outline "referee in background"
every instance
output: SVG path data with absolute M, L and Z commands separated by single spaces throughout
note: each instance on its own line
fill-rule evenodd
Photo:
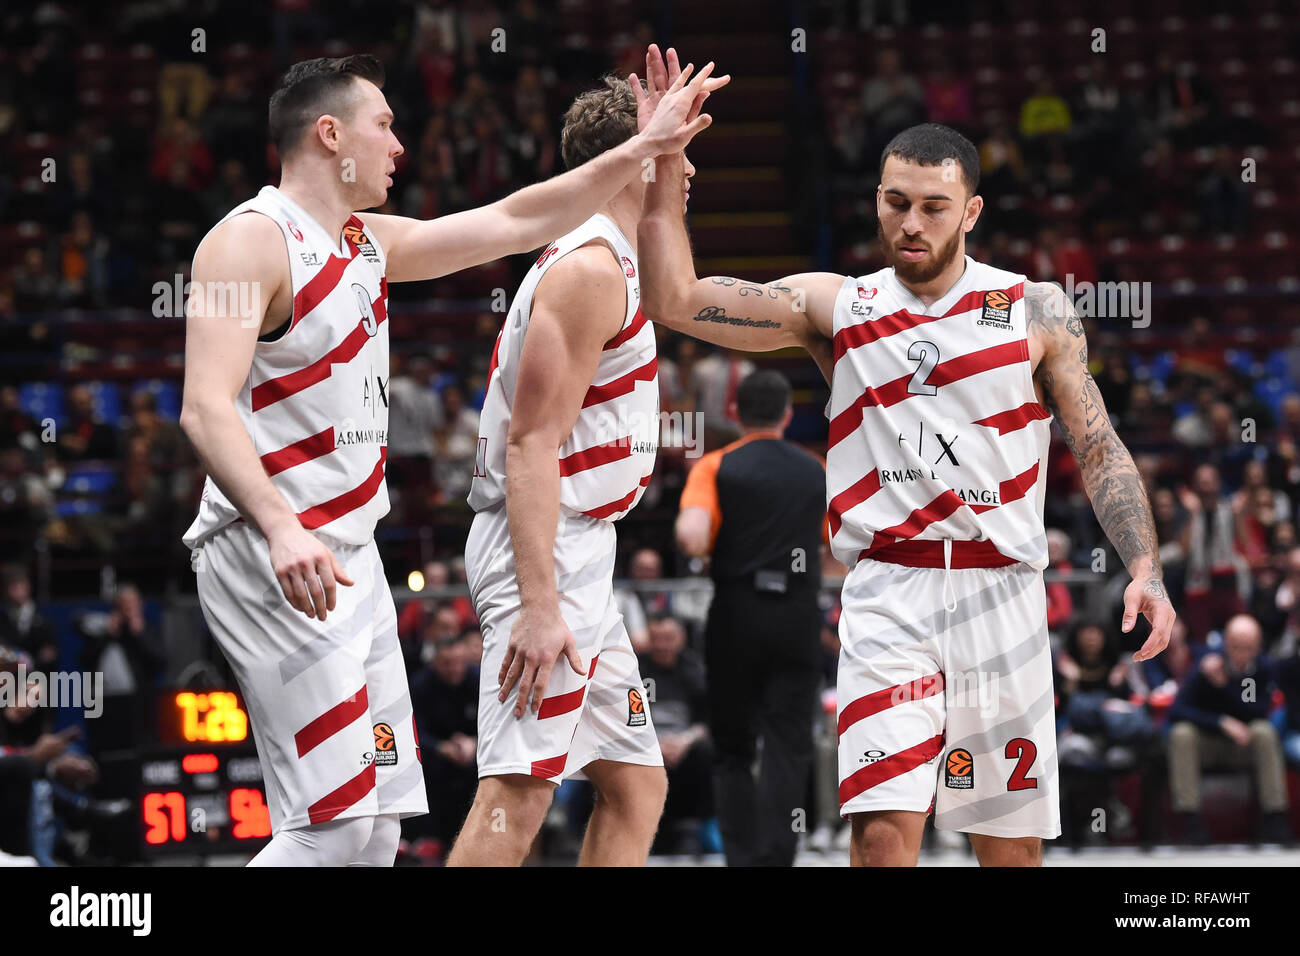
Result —
M 715 592 L 707 619 L 705 651 L 711 727 L 715 751 L 715 799 L 727 863 L 731 866 L 790 866 L 795 856 L 797 809 L 804 808 L 813 748 L 812 729 L 819 675 L 821 545 L 825 520 L 825 471 L 821 459 L 782 438 L 792 416 L 790 385 L 782 374 L 758 370 L 741 381 L 735 402 L 742 438 L 701 458 L 688 473 L 675 529 L 678 546 L 694 558 L 710 555 Z

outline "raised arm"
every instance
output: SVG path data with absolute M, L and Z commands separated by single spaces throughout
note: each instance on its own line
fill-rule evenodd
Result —
M 251 213 L 235 217 L 216 228 L 195 254 L 192 275 L 195 290 L 187 304 L 184 384 L 180 424 L 209 475 L 240 512 L 267 538 L 274 571 L 291 606 L 322 621 L 336 605 L 336 583 L 352 584 L 330 550 L 301 526 L 296 514 L 268 476 L 234 402 L 248 377 L 259 331 L 274 303 L 280 302 L 290 281 L 285 256 L 268 255 L 265 250 L 285 247 L 279 227 L 267 217 Z M 256 305 L 251 316 L 237 313 L 242 295 L 205 293 L 251 287 Z
M 678 151 L 712 121 L 706 113 L 687 118 L 696 99 L 725 83 L 725 79 L 711 80 L 712 62 L 687 83 L 689 68 L 661 101 L 648 125 L 631 139 L 571 171 L 520 190 L 487 206 L 428 221 L 371 213 L 360 216 L 386 251 L 388 279 L 392 282 L 428 280 L 505 256 L 535 249 L 580 226 L 647 167 L 649 162 L 662 153 Z
M 1031 341 L 1042 352 L 1034 376 L 1042 403 L 1052 412 L 1081 469 L 1084 485 L 1098 520 L 1133 579 L 1125 592 L 1122 631 L 1129 632 L 1141 612 L 1151 624 L 1151 635 L 1133 658 L 1139 661 L 1154 657 L 1167 646 L 1175 616 L 1163 583 L 1153 516 L 1143 484 L 1131 457 L 1114 430 L 1098 388 L 1089 371 L 1083 323 L 1060 287 L 1046 282 L 1026 282 L 1025 303 Z
M 575 641 L 560 613 L 553 554 L 560 499 L 559 449 L 572 431 L 599 363 L 603 345 L 618 332 L 625 313 L 626 288 L 622 271 L 606 248 L 593 245 L 577 249 L 554 264 L 540 282 L 535 295 L 516 380 L 516 396 L 527 396 L 513 405 L 506 449 L 506 510 L 521 598 L 521 614 L 514 626 L 498 678 L 503 702 L 517 680 L 519 687 L 514 714 L 519 718 L 529 706 L 536 713 L 545 695 L 552 668 L 562 653 L 576 673 L 585 674 Z

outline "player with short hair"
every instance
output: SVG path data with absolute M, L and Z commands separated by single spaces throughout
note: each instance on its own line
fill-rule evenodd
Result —
M 882 152 L 876 212 L 887 268 L 861 278 L 811 272 L 764 285 L 725 277 L 697 279 L 680 214 L 680 177 L 666 157 L 648 192 L 640 229 L 645 313 L 654 321 L 730 348 L 756 352 L 800 345 L 811 353 L 830 383 L 827 492 L 832 551 L 852 569 L 844 582 L 838 691 L 841 813 L 851 819 L 853 864 L 913 864 L 918 856 L 926 815 L 933 808 L 936 827 L 967 832 L 982 865 L 1038 864 L 1043 840 L 1060 835 L 1052 676 L 1041 572 L 1048 559 L 1042 516 L 1050 422 L 1054 417 L 1078 461 L 1099 522 L 1133 578 L 1124 595 L 1123 631 L 1128 632 L 1142 613 L 1153 628 L 1135 659 L 1149 659 L 1166 647 L 1175 616 L 1164 588 L 1152 516 L 1140 476 L 1114 430 L 1088 368 L 1083 325 L 1061 288 L 975 261 L 965 254 L 965 237 L 981 215 L 978 154 L 967 138 L 946 127 L 927 123 L 901 132 Z M 673 73 L 652 47 L 646 64 L 652 98 Z
M 182 426 L 209 471 L 198 516 L 183 538 L 192 551 L 203 614 L 234 670 L 248 705 L 266 786 L 274 836 L 254 865 L 392 865 L 402 818 L 428 810 L 393 602 L 373 538 L 375 524 L 389 509 L 385 480 L 388 415 L 387 282 L 426 280 L 533 247 L 580 224 L 662 152 L 680 150 L 707 122 L 686 120 L 708 71 L 669 94 L 641 133 L 582 167 L 487 206 L 428 221 L 358 211 L 384 203 L 401 147 L 383 92 L 384 69 L 373 56 L 359 55 L 303 61 L 289 68 L 270 101 L 269 126 L 282 162 L 281 182 L 232 210 L 202 241 L 195 253 L 187 320 Z
M 483 634 L 478 743 L 479 789 L 469 815 L 448 859 L 448 865 L 522 864 L 561 780 L 586 776 L 598 795 L 578 862 L 585 865 L 644 865 L 662 812 L 667 781 L 636 657 L 613 593 L 617 521 L 635 507 L 651 478 L 659 440 L 659 401 L 655 331 L 640 310 L 636 236 L 645 183 L 633 180 L 582 225 L 549 244 L 520 286 L 494 348 L 482 417 L 479 456 L 468 501 L 477 513 L 466 546 L 466 571 Z M 566 113 L 561 145 L 566 166 L 575 167 L 625 143 L 654 110 L 648 103 L 638 119 L 639 80 L 607 78 L 603 87 L 580 95 Z M 682 215 L 692 167 L 678 159 L 677 216 Z

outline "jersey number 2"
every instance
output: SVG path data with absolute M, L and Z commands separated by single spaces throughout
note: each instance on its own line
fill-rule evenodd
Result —
M 907 389 L 908 393 L 920 395 L 937 395 L 937 387 L 926 381 L 939 362 L 939 352 L 937 347 L 933 342 L 919 340 L 912 343 L 907 354 L 908 359 L 919 363 L 917 368 L 909 382 Z

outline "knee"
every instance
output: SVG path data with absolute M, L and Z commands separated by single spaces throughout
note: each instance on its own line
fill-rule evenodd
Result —
M 630 819 L 651 819 L 657 823 L 665 805 L 668 788 L 667 771 L 662 767 L 647 767 L 636 773 L 634 779 L 628 779 L 628 775 L 614 783 L 604 782 L 596 785 L 596 800 L 609 810 Z
M 1170 744 L 1173 748 L 1195 744 L 1198 740 L 1198 731 L 1196 725 L 1188 721 L 1181 721 L 1172 727 L 1169 734 Z
M 503 825 L 512 820 L 524 821 L 533 833 L 541 825 L 553 799 L 555 788 L 548 780 L 520 775 L 499 776 L 481 779 L 475 802 L 482 812 L 488 814 L 493 824 L 499 820 Z
M 1248 724 L 1252 742 L 1258 744 L 1271 745 L 1280 741 L 1276 727 L 1266 719 L 1256 719 Z

